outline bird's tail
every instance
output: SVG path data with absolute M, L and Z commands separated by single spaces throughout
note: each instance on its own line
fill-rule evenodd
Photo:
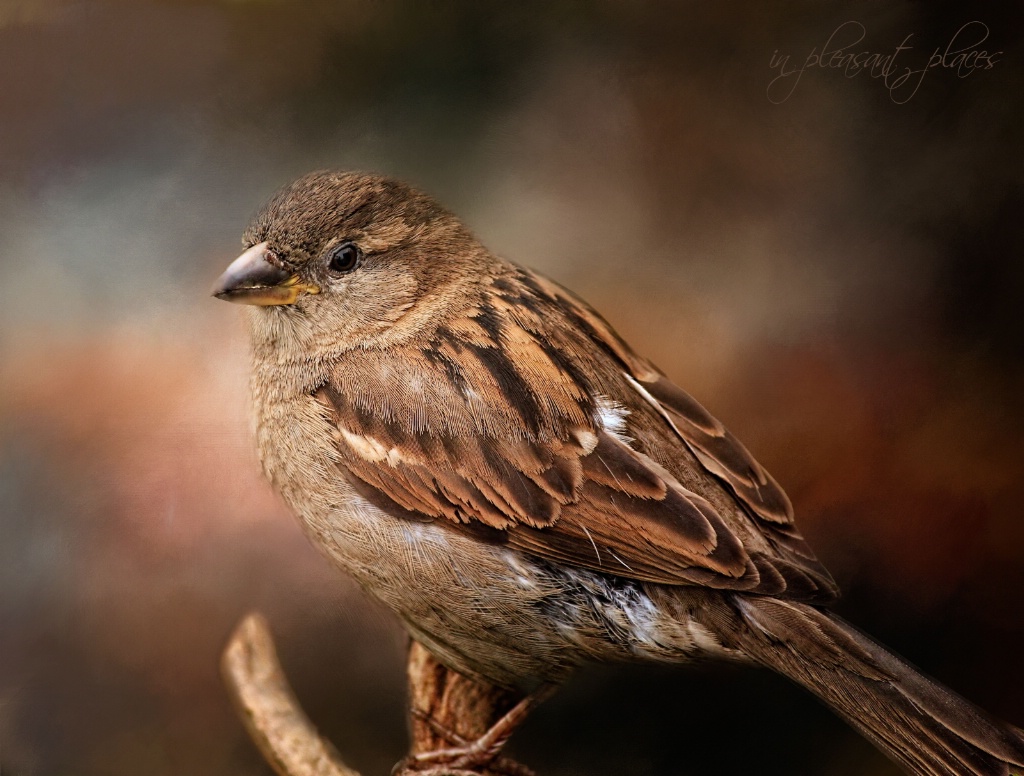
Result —
M 928 677 L 835 615 L 811 606 L 771 598 L 736 595 L 725 605 L 710 606 L 697 616 L 725 645 L 737 649 L 756 661 L 779 672 L 810 690 L 911 773 L 931 776 L 972 775 L 1024 776 L 1024 731 L 1001 722 Z

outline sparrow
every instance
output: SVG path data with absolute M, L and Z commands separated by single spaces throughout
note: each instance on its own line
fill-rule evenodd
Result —
M 523 700 L 481 742 L 442 752 L 433 761 L 455 770 L 485 765 L 532 707 L 583 662 L 619 660 L 681 662 L 710 657 L 751 661 L 775 670 L 810 690 L 911 774 L 1007 774 L 1024 769 L 1024 732 L 987 715 L 828 610 L 839 589 L 795 527 L 792 505 L 781 487 L 721 423 L 649 361 L 632 350 L 594 309 L 555 281 L 490 253 L 458 218 L 425 194 L 394 179 L 365 173 L 315 172 L 284 187 L 260 210 L 244 233 L 245 250 L 219 278 L 214 296 L 249 306 L 256 443 L 264 471 L 317 547 L 400 618 L 411 635 L 453 670 L 522 693 Z

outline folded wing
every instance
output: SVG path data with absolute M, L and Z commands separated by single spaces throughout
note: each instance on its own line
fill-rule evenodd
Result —
M 443 325 L 409 357 L 388 360 L 386 353 L 352 353 L 316 395 L 338 430 L 339 465 L 360 494 L 394 514 L 436 520 L 547 559 L 633 579 L 668 584 L 696 584 L 825 602 L 835 596 L 835 586 L 796 531 L 786 495 L 738 442 L 698 404 L 630 350 L 595 312 L 551 282 L 518 268 L 499 280 L 459 318 Z M 732 495 L 738 508 L 723 512 L 660 463 L 630 436 L 630 414 L 656 424 L 661 444 Z M 754 530 L 767 540 L 744 543 Z

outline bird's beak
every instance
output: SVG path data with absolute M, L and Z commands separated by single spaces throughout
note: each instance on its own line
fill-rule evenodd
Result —
M 293 304 L 302 293 L 319 294 L 319 286 L 301 282 L 298 276 L 268 261 L 267 243 L 263 242 L 249 248 L 230 264 L 214 286 L 213 295 L 225 301 L 262 306 Z

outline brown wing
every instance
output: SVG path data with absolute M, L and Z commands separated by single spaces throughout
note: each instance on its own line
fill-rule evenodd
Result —
M 740 504 L 779 556 L 775 564 L 785 566 L 790 574 L 807 578 L 790 580 L 789 591 L 793 595 L 797 587 L 806 590 L 795 596 L 826 603 L 838 597 L 839 589 L 830 574 L 818 560 L 797 529 L 792 505 L 788 497 L 775 480 L 734 436 L 696 400 L 676 385 L 648 361 L 635 354 L 598 313 L 568 290 L 534 274 L 534 282 L 547 294 L 554 298 L 576 324 L 618 360 L 626 371 L 631 385 L 641 397 L 665 419 L 706 471 L 722 483 Z
M 476 304 L 415 349 L 403 349 L 401 359 L 370 353 L 349 354 L 317 396 L 337 422 L 340 465 L 360 492 L 382 506 L 477 531 L 541 557 L 635 579 L 671 584 L 697 584 L 823 600 L 833 597 L 831 580 L 812 558 L 793 553 L 784 541 L 764 541 L 749 522 L 748 511 L 761 523 L 777 526 L 783 540 L 800 539 L 785 518 L 792 514 L 784 495 L 749 455 L 709 416 L 692 411 L 670 389 L 689 399 L 648 364 L 634 355 L 597 314 L 556 285 L 522 269 L 497 279 Z M 697 490 L 712 477 L 720 479 L 747 512 L 717 508 Z M 667 458 L 693 461 L 696 486 L 688 487 L 664 465 Z M 657 441 L 648 450 L 629 437 L 631 421 L 653 428 Z M 674 400 L 663 405 L 655 390 Z

